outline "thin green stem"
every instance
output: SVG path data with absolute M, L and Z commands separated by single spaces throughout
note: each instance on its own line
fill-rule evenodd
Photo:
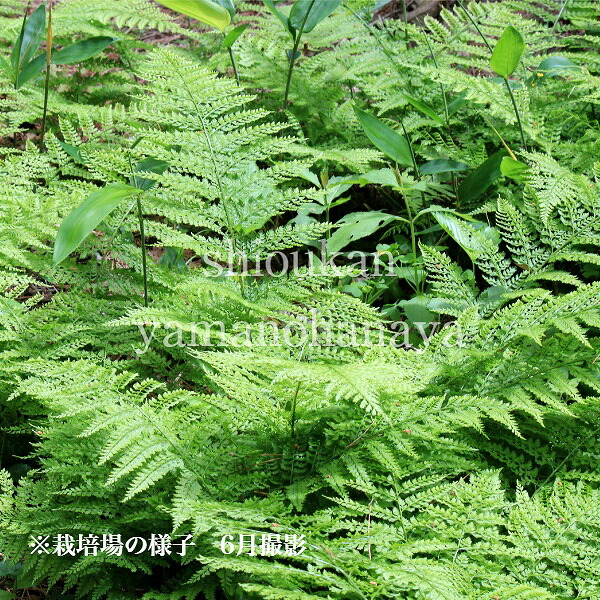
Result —
M 493 53 L 493 49 L 489 42 L 472 16 L 468 10 L 464 6 L 461 0 L 457 0 L 459 4 L 464 11 L 466 15 L 477 31 L 482 38 L 491 54 Z
M 43 116 L 41 129 L 40 142 L 40 152 L 43 153 L 46 151 L 45 142 L 45 138 L 47 123 L 48 104 L 49 96 L 49 88 L 53 40 L 52 17 L 52 6 L 50 3 L 49 8 L 49 15 L 47 39 L 46 60 L 46 69 L 45 80 L 44 99 Z
M 439 86 L 443 102 L 446 127 L 451 138 L 452 138 L 452 132 L 450 124 L 450 118 L 448 104 L 444 86 L 440 81 Z M 460 199 L 458 193 L 458 186 L 456 174 L 453 171 L 451 174 L 452 186 L 456 201 L 456 206 L 458 210 Z M 426 34 L 424 38 L 432 57 L 433 61 L 437 71 L 439 72 L 439 66 L 433 49 Z
M 50 66 L 51 65 L 46 65 L 46 71 L 45 82 L 44 97 L 43 116 L 41 128 L 40 143 L 39 149 L 41 153 L 46 152 L 45 139 L 47 124 L 48 103 L 49 99 Z
M 551 31 L 553 31 L 561 18 L 564 11 L 565 11 L 568 1 L 569 0 L 563 0 L 563 2 L 560 10 L 551 28 Z
M 144 306 L 147 308 L 149 304 L 148 299 L 148 288 L 147 265 L 146 240 L 145 235 L 145 226 L 141 201 L 142 190 L 140 190 L 136 196 L 136 200 L 139 224 L 140 236 L 140 241 L 142 256 L 142 266 L 144 289 Z M 132 180 L 133 183 L 135 180 L 135 175 L 131 158 L 131 151 L 142 139 L 140 136 L 131 147 L 128 156 Z
M 241 86 L 240 81 L 239 73 L 238 71 L 237 64 L 233 50 L 231 46 L 228 46 L 228 51 L 230 58 L 236 81 L 239 87 L 240 84 Z
M 26 26 L 30 6 L 30 2 L 28 2 L 23 18 L 21 33 L 19 36 L 17 44 L 22 43 L 21 36 Z M 19 86 L 18 85 L 19 73 L 20 75 L 18 63 L 14 72 L 14 89 L 17 90 Z M 20 46 L 19 49 L 20 51 Z
M 294 66 L 296 59 L 296 54 L 299 46 L 300 40 L 300 35 L 297 35 L 290 57 L 284 97 L 283 104 L 282 108 L 285 109 L 287 107 L 289 94 Z
M 403 17 L 404 27 L 405 43 L 408 44 L 408 31 L 407 10 L 407 2 L 406 0 L 402 0 L 402 7 Z
M 312 0 L 306 12 L 300 28 L 297 32 L 294 40 L 294 44 L 289 61 L 289 66 L 286 83 L 284 98 L 282 109 L 284 110 L 287 106 L 293 71 L 296 61 L 296 56 L 308 17 L 316 0 Z
M 142 257 L 142 264 L 144 287 L 144 306 L 148 308 L 148 289 L 147 266 L 145 231 L 145 227 L 141 201 L 141 192 L 136 198 L 138 214 L 140 233 Z
M 295 391 L 292 402 L 292 407 L 290 419 L 290 436 L 292 440 L 295 438 L 295 428 L 296 420 L 297 402 L 300 386 L 300 382 L 298 382 Z M 297 362 L 302 362 L 308 341 L 308 338 L 303 345 Z
M 513 91 L 510 85 L 508 78 L 504 78 L 505 83 L 508 90 L 515 113 L 520 131 L 521 139 L 523 147 L 526 151 L 526 143 L 524 131 L 520 115 Z M 493 49 L 489 42 L 467 9 L 463 5 L 461 0 L 458 1 L 461 7 L 485 43 L 489 51 L 493 54 Z
M 451 130 L 449 120 L 449 112 L 447 98 L 445 91 L 444 85 L 439 81 L 439 85 L 443 101 L 446 126 L 449 131 Z M 424 38 L 432 57 L 436 69 L 439 74 L 439 65 L 432 47 L 426 35 L 425 34 Z
M 413 217 L 412 210 L 408 196 L 404 190 L 402 179 L 398 166 L 396 165 L 394 169 L 394 174 L 401 192 L 407 212 L 411 241 L 411 246 L 413 257 L 413 273 L 415 286 L 415 290 L 419 295 L 419 282 L 418 271 L 416 263 L 417 249 L 415 225 L 415 221 Z
M 526 141 L 523 127 L 521 119 L 519 110 L 515 99 L 514 94 L 509 82 L 508 78 L 505 78 L 504 80 L 509 93 L 516 116 L 520 132 L 522 144 L 524 149 L 527 150 Z
M 298 382 L 294 394 L 292 403 L 292 407 L 290 421 L 290 434 L 292 441 L 295 437 L 296 412 L 297 406 L 297 400 L 300 387 L 300 382 Z
M 391 52 L 387 49 L 380 36 L 373 27 L 362 18 L 356 11 L 346 4 L 342 4 L 343 7 L 354 15 L 376 40 L 381 49 L 397 71 L 400 73 L 402 73 L 401 69 L 396 62 L 394 57 Z

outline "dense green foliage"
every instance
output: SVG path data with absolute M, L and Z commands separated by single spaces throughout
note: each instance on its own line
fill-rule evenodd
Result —
M 8 62 L 26 10 L 21 0 L 5 0 L 0 9 L 0 244 L 0 552 L 0 591 L 43 583 L 58 597 L 161 600 L 186 598 L 489 599 L 600 598 L 600 281 L 600 64 L 599 9 L 595 0 L 468 2 L 418 26 L 391 19 L 373 24 L 364 2 L 347 3 L 302 34 L 300 54 L 290 73 L 290 34 L 272 11 L 238 3 L 233 24 L 251 23 L 233 44 L 239 86 L 220 32 L 193 29 L 149 0 L 62 0 L 53 11 L 54 46 L 61 48 L 88 37 L 118 40 L 78 66 L 51 66 L 46 151 L 40 152 L 37 132 L 45 110 L 42 75 L 15 89 Z M 193 536 L 186 556 L 31 553 L 32 535 Z M 124 192 L 65 260 L 52 261 L 60 224 L 90 196 L 117 184 Z M 305 535 L 307 549 L 299 555 L 254 556 L 222 552 L 223 535 Z M 390 258 L 393 276 L 370 265 L 362 274 L 350 255 L 325 265 L 337 250 Z M 264 261 L 277 253 L 276 274 L 246 272 L 241 255 Z M 518 45 L 491 60 L 493 47 L 507 27 Z M 284 255 L 300 254 L 299 267 L 279 277 Z M 144 266 L 147 261 L 148 306 L 144 306 Z M 173 43 L 152 43 L 155 29 Z M 202 338 L 197 326 L 220 323 Z

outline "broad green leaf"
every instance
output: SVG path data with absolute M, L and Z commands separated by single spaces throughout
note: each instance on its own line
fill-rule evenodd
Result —
M 224 48 L 230 48 L 237 40 L 249 26 L 249 24 L 243 24 L 239 25 L 230 31 L 226 36 L 223 44 Z
M 183 248 L 166 247 L 163 254 L 157 263 L 169 270 L 187 271 L 189 268 L 183 257 Z
M 135 173 L 146 172 L 159 174 L 163 174 L 170 166 L 167 162 L 150 157 L 144 159 L 137 164 L 135 168 Z M 131 185 L 137 188 L 145 191 L 151 189 L 156 184 L 156 180 L 138 176 L 133 176 L 130 181 Z
M 125 184 L 116 183 L 107 186 L 90 195 L 84 202 L 67 216 L 61 225 L 55 243 L 53 260 L 56 265 L 65 260 L 110 213 L 126 198 L 137 192 L 136 188 Z
M 491 286 L 482 292 L 479 296 L 477 300 L 478 304 L 484 307 L 489 308 L 493 306 L 497 306 L 503 302 L 504 298 L 508 291 L 505 287 L 501 286 Z
M 397 219 L 393 216 L 386 213 L 372 211 L 374 212 L 362 212 L 349 214 L 342 218 L 340 222 L 341 226 L 334 232 L 327 242 L 327 247 L 330 252 L 337 252 L 355 240 L 361 239 L 370 235 L 382 227 Z
M 546 72 L 559 71 L 567 69 L 567 70 L 572 69 L 581 70 L 581 67 L 577 65 L 567 58 L 559 56 L 551 56 L 553 57 L 548 57 L 541 61 L 540 65 L 538 67 L 537 71 Z
M 23 69 L 19 72 L 17 80 L 17 90 L 26 83 L 32 79 L 39 76 L 44 71 L 46 64 L 46 54 L 41 54 L 25 65 Z
M 221 6 L 227 10 L 229 12 L 231 19 L 233 19 L 235 15 L 235 7 L 234 0 L 211 0 L 215 3 Z
M 393 170 L 389 168 L 382 169 L 372 170 L 362 174 L 351 175 L 344 178 L 342 182 L 353 185 L 357 184 L 362 186 L 370 184 L 374 184 L 397 188 L 399 185 Z
M 499 235 L 496 229 L 481 222 L 468 223 L 446 212 L 433 212 L 432 214 L 441 226 L 465 251 L 474 262 L 489 246 L 488 241 L 496 247 L 499 242 Z
M 535 73 L 527 80 L 530 85 L 543 81 L 548 77 L 561 76 L 566 76 L 569 71 L 580 71 L 584 69 L 568 59 L 560 56 L 552 56 L 542 60 Z
M 458 111 L 463 105 L 467 103 L 467 99 L 465 97 L 467 92 L 463 92 L 448 104 L 448 115 L 452 115 Z
M 523 88 L 523 83 L 519 81 L 510 79 L 512 80 L 505 79 L 501 77 L 491 77 L 490 80 L 494 83 L 504 88 L 506 85 L 507 81 L 509 86 L 512 90 L 518 90 Z
M 28 19 L 24 20 L 22 29 L 11 54 L 11 63 L 14 71 L 17 75 L 33 57 L 39 48 L 43 38 L 46 26 L 46 4 L 41 4 L 32 14 Z
M 468 169 L 468 164 L 450 159 L 435 159 L 426 163 L 419 168 L 420 174 L 434 174 L 438 173 L 462 171 Z
M 529 166 L 509 156 L 505 156 L 502 160 L 500 166 L 500 170 L 503 175 L 521 182 L 525 181 L 525 175 L 529 170 Z
M 458 195 L 461 200 L 466 201 L 475 200 L 485 192 L 501 175 L 500 166 L 502 159 L 508 154 L 506 150 L 502 149 L 494 154 L 465 178 L 458 188 Z
M 437 320 L 438 320 L 437 314 L 431 311 L 429 306 L 431 299 L 426 296 L 416 296 L 408 300 L 402 300 L 397 303 L 403 309 L 408 321 L 412 324 L 419 323 L 428 324 Z M 410 268 L 407 274 L 412 274 L 414 280 L 414 269 Z
M 444 119 L 437 114 L 433 109 L 426 104 L 411 96 L 404 94 L 402 94 L 405 100 L 418 110 L 438 123 L 442 125 L 446 125 Z
M 381 121 L 376 117 L 354 106 L 355 113 L 365 133 L 371 142 L 381 151 L 396 163 L 411 166 L 413 165 L 412 157 L 409 145 L 406 139 Z
M 301 177 L 309 181 L 315 185 L 315 186 L 320 188 L 321 187 L 321 183 L 317 175 L 311 171 L 307 168 L 300 170 L 298 173 Z
M 293 32 L 290 26 L 288 18 L 279 11 L 272 0 L 263 0 L 265 5 L 276 17 L 282 24 L 286 30 L 293 36 Z
M 105 36 L 99 36 L 80 41 L 52 53 L 52 63 L 57 65 L 72 64 L 84 61 L 92 57 L 102 51 L 108 46 L 118 40 L 118 38 Z
M 70 156 L 77 162 L 81 164 L 85 164 L 84 158 L 79 148 L 67 143 L 57 140 L 58 143 L 65 152 Z
M 494 48 L 490 62 L 490 65 L 495 72 L 503 78 L 507 78 L 512 75 L 517 68 L 520 60 L 525 49 L 525 43 L 519 31 L 512 26 L 508 26 L 504 31 Z
M 4 590 L 0 590 L 0 600 L 15 600 L 16 596 L 12 593 Z
M 333 12 L 341 4 L 341 0 L 296 0 L 290 12 L 289 21 L 290 28 L 295 31 L 301 30 L 305 33 L 312 31 L 317 25 Z
M 225 6 L 220 2 L 208 0 L 157 0 L 159 3 L 172 10 L 193 18 L 207 25 L 215 27 L 222 31 L 230 24 L 233 13 L 232 10 L 233 5 L 231 1 L 228 1 Z
M 23 566 L 21 563 L 17 563 L 6 560 L 2 560 L 0 563 L 0 579 L 2 578 L 9 577 L 13 578 L 16 576 L 20 575 L 23 570 Z

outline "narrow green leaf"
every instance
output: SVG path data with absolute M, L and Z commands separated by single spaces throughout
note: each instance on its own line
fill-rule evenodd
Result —
M 365 133 L 371 142 L 381 151 L 394 161 L 399 164 L 412 166 L 413 163 L 409 145 L 406 139 L 381 121 L 376 117 L 354 106 L 355 113 Z
M 541 61 L 536 71 L 527 81 L 531 85 L 543 81 L 548 77 L 561 76 L 566 76 L 571 71 L 582 71 L 584 68 L 577 65 L 567 58 L 559 56 L 550 56 Z
M 426 296 L 416 296 L 408 300 L 402 300 L 397 303 L 403 309 L 409 323 L 413 324 L 416 323 L 428 324 L 437 320 L 437 315 L 429 309 L 430 298 Z M 411 268 L 410 271 L 415 272 Z M 412 278 L 414 281 L 414 274 Z
M 215 27 L 222 31 L 229 26 L 233 14 L 232 9 L 233 5 L 231 0 L 218 2 L 209 0 L 156 0 L 161 4 L 170 9 L 193 18 L 207 25 Z
M 312 31 L 319 23 L 336 10 L 341 3 L 341 0 L 296 0 L 290 12 L 289 21 L 290 27 L 295 31 L 299 31 L 305 19 L 303 31 L 305 33 Z
M 55 266 L 68 257 L 87 237 L 123 200 L 137 192 L 134 187 L 125 184 L 115 183 L 107 186 L 90 195 L 84 202 L 67 216 L 61 225 L 55 243 L 53 260 Z
M 106 36 L 99 36 L 80 41 L 52 53 L 52 63 L 57 65 L 72 64 L 84 61 L 99 53 L 111 44 L 118 40 L 118 38 Z
M 452 115 L 458 111 L 463 105 L 467 103 L 465 96 L 467 92 L 463 92 L 448 104 L 448 115 Z
M 11 56 L 11 61 L 14 71 L 18 74 L 23 68 L 33 57 L 39 48 L 43 39 L 46 26 L 46 4 L 41 4 L 23 24 L 20 34 L 14 47 Z
M 243 24 L 239 25 L 230 31 L 226 36 L 224 40 L 223 46 L 227 49 L 231 47 L 249 26 L 249 24 Z
M 146 172 L 159 174 L 163 174 L 170 166 L 169 163 L 149 156 L 148 158 L 144 159 L 137 164 L 135 168 L 135 173 Z M 145 191 L 151 189 L 156 184 L 156 180 L 149 178 L 135 176 L 130 179 L 130 185 Z
M 282 24 L 286 30 L 293 36 L 293 32 L 290 26 L 288 18 L 281 13 L 277 8 L 272 0 L 263 0 L 265 5 L 276 17 Z
M 13 562 L 5 559 L 0 561 L 0 578 L 4 578 L 8 577 L 13 578 L 20 575 L 23 570 L 23 566 L 21 563 Z M 11 475 L 14 470 L 13 468 L 9 468 L 8 470 Z M 19 467 L 19 464 L 15 465 Z M 22 465 L 24 463 L 19 463 Z
M 581 70 L 582 68 L 577 65 L 567 58 L 559 56 L 551 56 L 553 57 L 548 57 L 541 61 L 538 67 L 537 71 L 548 72 L 557 70 L 572 69 Z
M 366 212 L 352 213 L 347 215 L 340 220 L 341 225 L 332 235 L 327 242 L 327 249 L 331 252 L 337 252 L 355 240 L 361 239 L 370 235 L 382 227 L 397 219 L 392 215 L 381 212 L 371 211 L 373 212 Z
M 498 245 L 500 240 L 498 230 L 482 222 L 476 222 L 468 223 L 447 212 L 433 212 L 432 214 L 445 231 L 461 246 L 473 261 L 486 251 L 490 243 L 494 246 Z
M 525 43 L 519 31 L 512 26 L 508 26 L 504 31 L 494 48 L 490 62 L 490 65 L 495 72 L 503 78 L 507 78 L 514 73 L 525 49 Z
M 170 270 L 187 271 L 189 268 L 183 257 L 183 248 L 166 247 L 163 254 L 157 263 L 163 267 Z
M 231 19 L 233 19 L 235 15 L 235 7 L 234 0 L 211 0 L 215 3 L 221 6 L 227 10 L 229 12 Z
M 490 157 L 481 165 L 466 177 L 458 188 L 458 195 L 461 200 L 466 201 L 475 200 L 485 192 L 501 175 L 500 166 L 502 159 L 508 154 L 506 150 L 502 149 Z
M 509 156 L 505 156 L 502 160 L 500 166 L 500 170 L 502 174 L 517 181 L 522 182 L 526 179 L 525 175 L 529 170 L 529 166 Z
M 385 168 L 383 169 L 371 170 L 364 174 L 355 174 L 344 177 L 342 181 L 347 184 L 354 185 L 356 184 L 362 186 L 372 184 L 397 188 L 399 185 L 393 170 L 389 168 Z
M 444 119 L 437 114 L 433 109 L 426 104 L 411 96 L 404 94 L 402 94 L 405 100 L 418 110 L 438 123 L 442 125 L 446 125 Z
M 462 171 L 468 169 L 468 164 L 450 159 L 434 159 L 419 167 L 420 174 L 434 174 L 438 173 Z
M 66 153 L 70 156 L 77 162 L 81 164 L 85 164 L 85 161 L 81 152 L 79 148 L 67 143 L 60 140 L 57 140 L 58 143 Z
M 25 65 L 23 69 L 19 72 L 17 80 L 17 89 L 21 88 L 26 83 L 32 79 L 39 76 L 44 71 L 46 64 L 46 54 L 41 54 Z

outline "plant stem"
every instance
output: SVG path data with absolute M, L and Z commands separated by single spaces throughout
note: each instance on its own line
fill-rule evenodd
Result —
M 30 2 L 28 2 L 23 18 L 22 28 L 21 29 L 21 33 L 19 36 L 17 44 L 19 44 L 19 55 L 21 49 L 22 41 L 21 36 L 26 26 L 30 6 Z M 17 65 L 15 69 L 14 76 L 14 89 L 16 90 L 20 87 L 18 86 L 19 74 L 19 65 Z
M 294 40 L 294 44 L 290 58 L 283 104 L 282 108 L 284 111 L 288 104 L 288 100 L 294 66 L 296 61 L 296 54 L 299 46 L 306 22 L 316 0 L 312 0 L 305 15 L 300 28 L 297 32 Z
M 295 430 L 296 416 L 297 400 L 300 387 L 300 383 L 299 381 L 294 392 L 290 422 L 290 436 L 292 440 L 295 438 Z
M 524 132 L 520 115 L 512 89 L 509 82 L 508 78 L 504 78 L 505 83 L 509 93 L 516 116 L 520 132 L 522 144 L 525 150 L 527 149 Z M 461 0 L 458 1 L 461 7 L 485 43 L 490 53 L 493 53 L 493 49 L 485 36 L 467 9 L 463 5 Z
M 227 48 L 232 66 L 237 84 L 240 85 L 240 79 L 234 52 L 231 44 Z M 226 35 L 223 31 L 223 41 L 225 42 Z
M 282 108 L 285 109 L 288 103 L 288 99 L 291 83 L 292 76 L 294 65 L 296 58 L 296 53 L 299 46 L 300 40 L 300 34 L 298 34 L 295 41 L 292 51 L 287 77 L 284 99 Z
M 342 6 L 353 14 L 363 25 L 376 40 L 381 49 L 397 71 L 402 75 L 402 71 L 399 65 L 397 64 L 393 55 L 385 45 L 381 39 L 381 37 L 375 28 L 371 27 L 371 25 L 364 20 L 354 9 L 346 4 L 342 4 Z
M 142 259 L 142 264 L 144 287 L 144 306 L 148 308 L 148 290 L 147 267 L 146 245 L 145 240 L 145 228 L 141 200 L 141 193 L 136 197 L 140 232 L 141 243 Z
M 554 23 L 551 28 L 551 31 L 553 31 L 561 18 L 564 11 L 565 11 L 568 0 L 563 0 L 563 2 L 559 12 Z
M 235 78 L 238 85 L 238 86 L 242 85 L 240 83 L 240 79 L 236 61 L 234 53 L 232 47 L 230 47 L 232 46 L 228 47 L 228 51 L 233 69 Z
M 444 108 L 444 114 L 446 126 L 450 138 L 452 138 L 452 132 L 450 124 L 450 120 L 448 104 L 444 86 L 440 81 L 439 86 L 442 97 Z M 460 199 L 458 193 L 458 185 L 456 175 L 452 171 L 451 175 L 453 191 L 456 199 L 456 206 L 458 210 Z M 439 74 L 439 66 L 433 49 L 426 35 L 425 36 L 425 41 L 432 56 L 433 62 Z
M 517 104 L 511 87 L 508 78 L 505 78 L 504 80 L 509 93 L 516 116 L 520 132 L 522 144 L 524 149 L 527 150 L 525 136 Z
M 405 43 L 408 44 L 408 29 L 407 24 L 408 26 L 407 15 L 407 0 L 402 0 L 402 7 L 404 26 Z
M 292 402 L 292 407 L 290 419 L 290 437 L 292 441 L 295 437 L 295 427 L 296 419 L 297 401 L 301 382 L 298 382 L 295 391 Z M 298 360 L 298 362 L 302 362 L 308 341 L 307 339 L 301 350 Z
M 39 151 L 40 149 L 40 153 L 46 152 L 45 140 L 45 136 L 47 124 L 48 98 L 49 100 L 49 87 L 50 69 L 47 65 L 46 72 L 44 98 L 43 118 L 41 127 L 40 144 Z
M 459 4 L 464 11 L 468 18 L 482 38 L 488 49 L 493 54 L 493 49 L 485 36 L 477 24 L 468 10 L 464 6 L 461 0 L 457 0 Z
M 451 130 L 449 120 L 449 114 L 447 98 L 444 86 L 440 81 L 439 84 L 444 106 L 444 111 L 446 126 L 449 131 Z M 435 54 L 431 45 L 426 35 L 425 34 L 424 38 L 432 57 L 436 69 L 439 74 L 439 66 Z
M 44 96 L 43 118 L 42 122 L 40 140 L 40 148 L 39 146 L 40 153 L 44 153 L 46 151 L 45 142 L 45 138 L 47 123 L 47 118 L 49 94 L 49 85 L 51 64 L 53 39 L 52 20 L 52 3 L 49 6 L 49 17 L 47 38 L 46 61 L 46 70 Z
M 410 205 L 410 201 L 406 193 L 405 193 L 402 181 L 402 177 L 397 165 L 394 167 L 394 174 L 401 192 L 406 207 L 410 231 L 411 241 L 411 246 L 413 257 L 413 274 L 415 286 L 415 290 L 419 295 L 419 284 L 418 271 L 416 263 L 417 251 L 415 225 L 412 213 L 412 209 Z

